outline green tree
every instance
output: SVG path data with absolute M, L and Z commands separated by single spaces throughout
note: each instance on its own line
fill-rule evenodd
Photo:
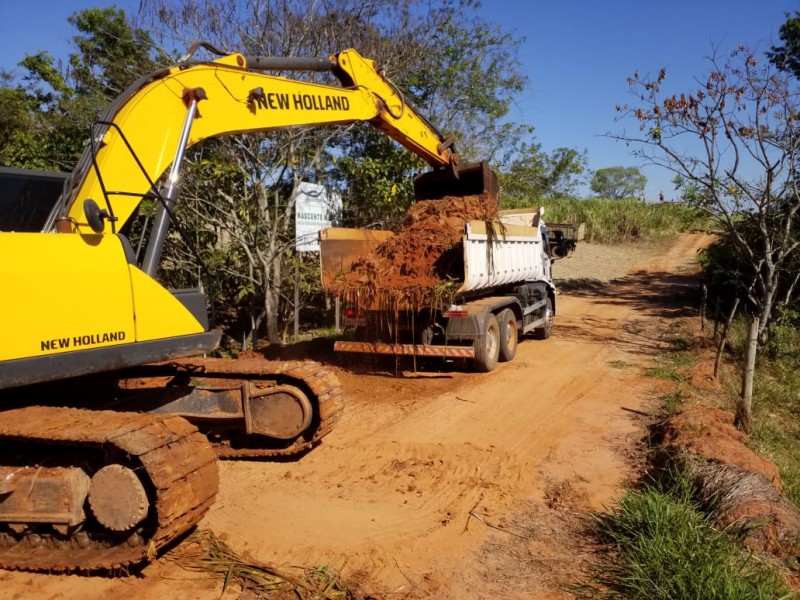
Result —
M 103 107 L 118 96 L 140 76 L 155 70 L 157 64 L 153 57 L 154 51 L 153 40 L 144 29 L 132 26 L 123 10 L 112 7 L 83 10 L 69 17 L 68 21 L 82 34 L 72 37 L 78 51 L 69 56 L 71 78 L 76 94 L 87 97 L 94 96 L 104 101 Z
M 616 166 L 599 169 L 593 173 L 590 183 L 590 189 L 599 197 L 614 199 L 635 198 L 642 195 L 646 184 L 646 178 L 637 167 L 627 167 Z
M 77 161 L 89 136 L 90 125 L 104 108 L 138 77 L 154 69 L 155 63 L 150 57 L 154 46 L 145 31 L 131 27 L 122 9 L 100 8 L 78 12 L 67 19 L 81 33 L 72 39 L 77 51 L 69 56 L 70 69 L 62 69 L 51 55 L 45 52 L 28 55 L 18 64 L 24 72 L 19 82 L 9 73 L 3 74 L 0 92 L 4 101 L 0 114 L 1 128 L 10 135 L 0 137 L 0 160 L 4 165 L 69 172 Z
M 766 53 L 769 59 L 778 69 L 791 72 L 795 77 L 800 78 L 800 12 L 796 12 L 793 16 L 787 12 L 786 17 L 786 22 L 780 27 L 779 36 L 783 44 L 774 46 Z
M 712 56 L 711 68 L 698 87 L 679 94 L 662 92 L 667 70 L 662 69 L 656 79 L 643 79 L 636 75 L 629 80 L 642 104 L 617 108 L 638 121 L 641 134 L 635 137 L 619 136 L 623 140 L 639 143 L 641 157 L 670 170 L 680 177 L 679 183 L 688 191 L 687 200 L 715 220 L 740 260 L 731 272 L 738 282 L 738 291 L 759 318 L 759 340 L 764 344 L 776 304 L 791 302 L 797 293 L 796 278 L 781 292 L 788 271 L 796 263 L 800 242 L 796 234 L 800 199 L 797 167 L 800 161 L 800 115 L 797 110 L 800 88 L 792 73 L 758 59 L 747 47 L 741 46 L 722 62 Z M 688 146 L 684 139 L 692 137 L 695 143 Z
M 11 75 L 7 73 L 0 73 L 3 83 L 0 87 L 0 164 L 7 166 L 24 166 L 37 169 L 47 169 L 50 165 L 45 148 L 45 140 L 36 132 L 36 102 L 24 90 L 9 86 L 12 79 Z
M 500 171 L 499 176 L 501 187 L 503 208 L 534 206 L 540 199 L 570 196 L 574 194 L 586 170 L 587 159 L 586 153 L 568 148 L 558 148 L 549 154 L 541 150 L 541 145 L 534 143 L 523 143 L 517 155 L 513 158 L 508 166 Z

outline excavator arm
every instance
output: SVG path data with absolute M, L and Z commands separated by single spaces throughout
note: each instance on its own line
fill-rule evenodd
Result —
M 245 57 L 241 54 L 231 54 L 210 62 L 185 62 L 142 78 L 127 90 L 103 115 L 65 193 L 51 215 L 47 227 L 53 229 L 56 219 L 66 217 L 70 223 L 66 230 L 87 232 L 92 215 L 86 215 L 85 200 L 92 199 L 120 228 L 133 215 L 142 199 L 171 163 L 173 168 L 165 185 L 168 192 L 177 182 L 177 171 L 185 149 L 206 138 L 227 134 L 274 130 L 282 128 L 368 122 L 425 160 L 434 168 L 455 173 L 459 160 L 452 146 L 454 138 L 447 140 L 406 102 L 402 94 L 383 74 L 375 63 L 351 49 L 326 58 Z M 331 71 L 343 86 L 322 85 L 268 74 L 264 71 L 294 71 Z

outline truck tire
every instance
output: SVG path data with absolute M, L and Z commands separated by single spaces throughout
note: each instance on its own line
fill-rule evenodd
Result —
M 533 332 L 535 339 L 544 340 L 550 337 L 554 319 L 554 314 L 552 308 L 552 302 L 550 297 L 548 296 L 544 310 L 544 315 L 545 322 L 542 327 L 534 329 Z
M 474 343 L 474 347 L 475 355 L 471 362 L 473 369 L 479 372 L 490 372 L 495 368 L 498 362 L 500 350 L 500 330 L 496 315 L 489 313 L 485 319 L 482 334 Z
M 510 362 L 516 355 L 518 338 L 517 331 L 517 320 L 513 310 L 507 308 L 500 312 L 497 318 L 499 326 L 499 360 L 502 362 Z

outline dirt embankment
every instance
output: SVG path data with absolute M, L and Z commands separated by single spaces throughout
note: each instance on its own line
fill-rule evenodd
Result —
M 735 415 L 731 412 L 701 404 L 702 398 L 691 404 L 665 421 L 657 430 L 661 438 L 658 448 L 663 460 L 669 463 L 678 463 L 687 468 L 692 475 L 699 499 L 712 516 L 720 528 L 739 536 L 747 547 L 756 552 L 782 560 L 796 561 L 800 555 L 800 513 L 782 494 L 783 486 L 776 464 L 750 449 L 748 436 L 734 426 Z
M 635 248 L 629 259 L 629 275 L 613 282 L 597 278 L 557 298 L 556 325 L 550 340 L 523 340 L 514 360 L 487 374 L 463 372 L 458 365 L 430 362 L 414 373 L 410 362 L 372 361 L 356 355 L 330 356 L 328 344 L 312 344 L 301 350 L 335 370 L 343 385 L 347 403 L 343 419 L 319 447 L 292 462 L 229 461 L 221 463 L 221 490 L 216 504 L 202 522 L 240 554 L 280 565 L 328 565 L 378 598 L 460 598 L 549 599 L 573 597 L 560 584 L 575 582 L 593 557 L 582 514 L 610 507 L 640 471 L 647 422 L 639 413 L 648 411 L 654 380 L 642 376 L 643 367 L 670 345 L 658 332 L 675 317 L 694 315 L 694 308 L 678 300 L 695 285 L 682 268 L 709 239 L 690 235 L 661 250 L 657 261 L 641 261 Z M 0 572 L 3 595 L 28 599 L 110 597 L 125 600 L 173 597 L 219 599 L 222 584 L 182 572 L 167 557 L 146 568 L 140 576 L 111 579 Z M 233 585 L 222 597 L 239 597 Z M 580 260 L 580 245 L 574 257 L 563 262 Z M 556 264 L 555 275 L 566 272 Z

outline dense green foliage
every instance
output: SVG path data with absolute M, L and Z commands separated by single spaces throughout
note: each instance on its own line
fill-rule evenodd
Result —
M 621 595 L 632 600 L 673 600 L 681 598 L 701 600 L 731 600 L 774 599 L 786 596 L 787 591 L 776 572 L 760 564 L 723 533 L 715 530 L 692 502 L 692 486 L 688 474 L 676 472 L 665 483 L 649 485 L 626 494 L 614 514 L 598 517 L 598 529 L 602 539 L 613 551 L 613 557 L 603 569 L 597 579 L 607 590 L 598 593 L 609 597 Z
M 723 232 L 717 241 L 705 250 L 700 257 L 710 297 L 725 298 L 729 304 L 737 295 L 742 301 L 745 313 L 757 314 L 758 303 L 754 297 L 759 293 L 758 282 L 758 271 L 763 260 L 755 264 L 751 261 L 743 259 L 737 243 L 728 232 Z M 798 285 L 800 278 L 800 253 L 793 253 L 784 261 L 781 269 L 776 275 L 772 292 L 774 296 L 775 309 L 774 313 L 780 322 L 789 313 L 800 310 L 800 299 Z M 742 219 L 734 224 L 738 236 L 752 247 L 756 256 L 760 256 L 764 249 L 759 242 L 763 233 L 750 219 Z M 772 328 L 768 325 L 761 342 L 766 342 Z M 800 243 L 800 230 L 791 234 L 798 239 L 790 243 Z M 776 220 L 780 220 L 781 216 L 776 216 Z M 799 228 L 795 222 L 794 229 Z
M 782 44 L 773 46 L 767 55 L 772 63 L 782 70 L 787 70 L 793 73 L 796 77 L 800 79 L 800 12 L 795 12 L 794 16 L 787 14 L 787 21 L 780 27 L 779 36 Z
M 505 208 L 522 207 L 544 199 L 562 196 L 574 196 L 587 166 L 587 157 L 585 152 L 581 153 L 576 150 L 567 148 L 558 148 L 548 155 L 542 151 L 540 145 L 524 143 L 515 157 L 498 175 L 502 191 L 502 201 Z
M 70 171 L 80 155 L 89 134 L 89 126 L 107 105 L 140 76 L 153 70 L 156 64 L 153 42 L 146 32 L 129 24 L 123 10 L 112 8 L 87 9 L 68 18 L 79 33 L 73 39 L 76 49 L 69 57 L 69 69 L 61 69 L 56 59 L 45 51 L 26 56 L 20 63 L 25 75 L 18 81 L 9 73 L 3 73 L 3 85 L 0 91 L 0 165 L 58 171 Z
M 649 236 L 686 232 L 704 225 L 704 221 L 696 210 L 685 205 L 641 202 L 636 200 L 622 200 L 594 199 L 582 200 L 561 198 L 551 200 L 545 203 L 545 222 L 550 223 L 586 223 L 586 241 L 598 243 L 619 243 Z
M 647 180 L 638 167 L 627 167 L 616 166 L 599 169 L 595 171 L 590 181 L 590 187 L 596 196 L 615 199 L 632 198 L 640 198 L 643 194 Z

